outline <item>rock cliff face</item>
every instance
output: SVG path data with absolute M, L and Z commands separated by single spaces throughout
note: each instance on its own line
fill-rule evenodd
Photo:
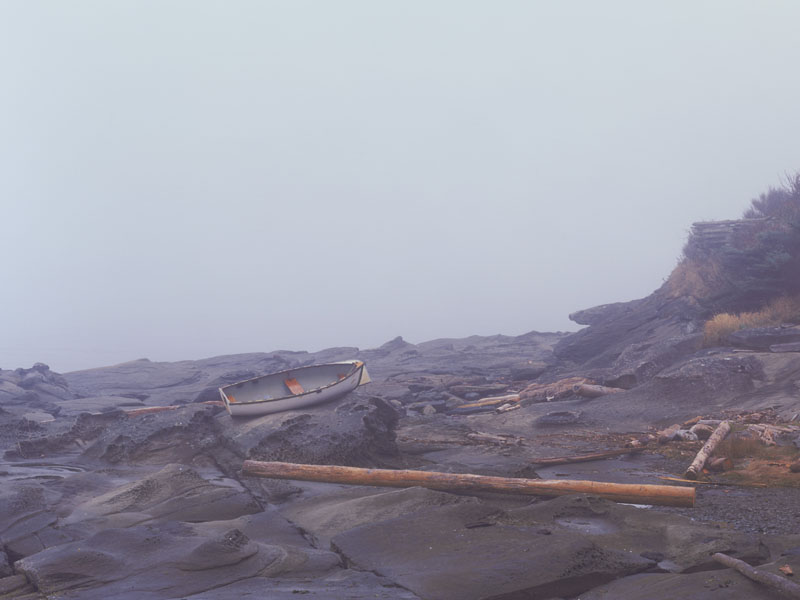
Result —
M 562 361 L 568 362 L 583 369 L 610 369 L 627 351 L 629 363 L 633 347 L 638 346 L 641 353 L 655 345 L 662 345 L 668 340 L 674 340 L 668 345 L 673 346 L 680 340 L 698 333 L 700 313 L 689 300 L 681 298 L 668 298 L 661 290 L 644 299 L 607 305 L 575 313 L 569 316 L 578 323 L 587 323 L 588 327 L 559 341 L 554 350 L 555 356 Z
M 668 293 L 665 286 L 644 299 L 602 306 L 575 313 L 571 318 L 589 326 L 562 339 L 555 345 L 553 353 L 559 363 L 541 378 L 553 380 L 569 376 L 585 376 L 605 385 L 630 390 L 625 396 L 616 398 L 617 406 L 639 403 L 655 422 L 688 405 L 707 410 L 775 407 L 788 418 L 800 412 L 800 398 L 797 394 L 800 378 L 800 327 L 794 326 L 743 330 L 728 336 L 728 346 L 703 348 L 702 326 L 709 313 L 691 297 L 676 297 Z

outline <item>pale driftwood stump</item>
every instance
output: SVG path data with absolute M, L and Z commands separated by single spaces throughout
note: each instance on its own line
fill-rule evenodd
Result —
M 730 430 L 730 425 L 727 421 L 723 421 L 709 438 L 696 456 L 694 460 L 683 476 L 687 479 L 696 480 L 706 462 L 721 441 L 726 437 Z

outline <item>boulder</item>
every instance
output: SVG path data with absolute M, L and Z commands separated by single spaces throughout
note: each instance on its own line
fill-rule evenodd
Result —
M 701 349 L 703 337 L 701 333 L 659 339 L 628 345 L 613 363 L 610 373 L 606 375 L 604 383 L 609 386 L 629 389 L 648 381 L 660 372 Z
M 740 395 L 755 389 L 755 382 L 764 380 L 765 375 L 763 366 L 759 360 L 753 356 L 737 354 L 730 355 L 702 354 L 680 363 L 659 373 L 652 381 L 654 391 L 674 399 L 687 398 L 717 400 L 735 395 Z
M 536 424 L 549 426 L 564 425 L 570 425 L 580 423 L 582 412 L 580 411 L 553 411 L 536 419 Z
M 511 379 L 515 381 L 530 381 L 536 379 L 546 371 L 550 365 L 541 361 L 528 360 L 523 362 L 517 363 L 511 366 L 510 373 Z
M 225 445 L 238 458 L 234 468 L 241 468 L 241 457 L 258 460 L 353 466 L 376 466 L 396 457 L 395 430 L 399 415 L 392 406 L 379 398 L 363 398 L 354 392 L 341 404 L 319 406 L 306 412 L 289 411 L 246 420 L 237 420 L 223 414 L 218 419 Z

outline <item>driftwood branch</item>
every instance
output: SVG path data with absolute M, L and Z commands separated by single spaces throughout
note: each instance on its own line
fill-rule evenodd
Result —
M 674 424 L 658 433 L 658 443 L 663 444 L 668 442 L 674 439 L 681 427 L 679 424 Z
M 573 392 L 581 396 L 589 398 L 595 398 L 626 391 L 624 389 L 591 384 L 585 383 L 580 384 L 573 385 Z
M 706 462 L 721 441 L 726 437 L 730 430 L 730 425 L 727 421 L 723 421 L 709 438 L 696 456 L 694 460 L 683 476 L 688 479 L 697 479 L 698 476 Z
M 519 402 L 520 398 L 519 393 L 495 397 L 488 397 L 478 401 L 462 404 L 457 407 L 460 409 L 483 407 L 492 406 L 510 403 Z
M 712 557 L 715 561 L 725 566 L 735 570 L 749 579 L 767 586 L 781 593 L 790 598 L 800 599 L 800 585 L 790 581 L 783 577 L 761 570 L 755 568 L 745 562 L 722 553 L 715 553 Z
M 522 445 L 524 441 L 520 438 L 512 435 L 497 435 L 480 432 L 474 432 L 466 434 L 467 439 L 476 443 L 485 443 L 497 445 Z
M 658 485 L 619 484 L 589 481 L 559 480 L 544 480 L 430 472 L 426 471 L 371 469 L 337 466 L 299 464 L 245 460 L 242 470 L 243 475 L 282 479 L 300 480 L 357 485 L 399 487 L 419 486 L 435 490 L 470 492 L 490 492 L 542 496 L 557 496 L 580 493 L 592 494 L 618 502 L 688 507 L 694 507 L 695 489 Z
M 697 484 L 725 487 L 737 487 L 760 488 L 768 487 L 766 483 L 742 483 L 722 482 L 700 481 L 664 476 L 657 477 L 662 480 L 686 483 L 694 485 L 699 485 Z
M 553 465 L 570 464 L 575 463 L 595 461 L 627 454 L 640 452 L 644 449 L 641 447 L 633 447 L 622 449 L 581 455 L 568 457 L 562 457 L 542 458 L 530 460 L 532 463 L 544 466 Z

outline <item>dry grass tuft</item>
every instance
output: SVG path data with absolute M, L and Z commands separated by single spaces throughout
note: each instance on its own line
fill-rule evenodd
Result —
M 788 458 L 797 454 L 796 448 L 788 446 L 767 446 L 758 437 L 744 437 L 736 435 L 732 435 L 719 443 L 714 453 L 715 457 L 722 456 L 730 458 L 734 460 L 746 458 L 760 458 L 766 460 L 779 460 Z
M 727 336 L 738 330 L 759 327 L 779 326 L 783 323 L 800 323 L 800 296 L 782 296 L 770 302 L 758 311 L 735 314 L 721 313 L 716 315 L 704 324 L 704 345 L 709 346 L 715 346 L 724 343 Z

